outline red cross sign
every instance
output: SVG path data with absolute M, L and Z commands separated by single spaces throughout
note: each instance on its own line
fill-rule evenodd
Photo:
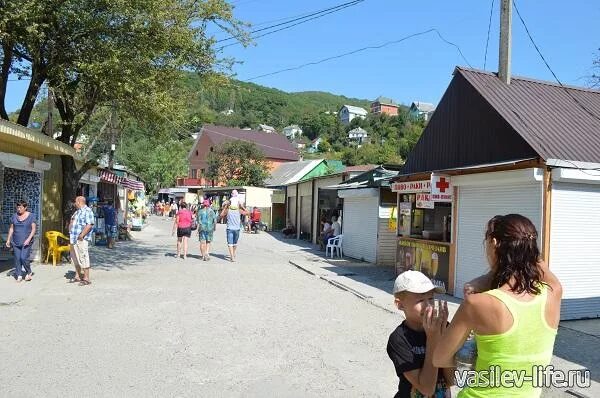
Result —
M 445 193 L 446 191 L 450 186 L 449 182 L 446 181 L 445 177 L 440 177 L 439 181 L 436 182 L 436 188 L 438 188 L 439 189 L 441 193 Z
M 451 177 L 446 175 L 441 175 L 431 174 L 431 200 L 434 202 L 452 202 L 453 187 L 451 181 Z

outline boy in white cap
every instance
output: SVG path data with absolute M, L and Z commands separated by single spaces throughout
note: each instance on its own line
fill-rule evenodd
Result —
M 387 352 L 394 365 L 399 380 L 398 391 L 394 397 L 450 397 L 450 385 L 454 383 L 454 368 L 440 369 L 433 366 L 433 353 L 437 344 L 441 343 L 442 331 L 442 326 L 447 324 L 448 312 L 447 301 L 438 301 L 437 307 L 434 298 L 434 293 L 444 293 L 444 289 L 434 285 L 429 278 L 419 271 L 408 270 L 402 273 L 395 280 L 393 292 L 397 308 L 405 313 L 405 319 L 390 335 L 387 346 Z

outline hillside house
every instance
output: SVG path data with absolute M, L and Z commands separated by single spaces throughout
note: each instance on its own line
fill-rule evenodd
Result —
M 259 124 L 258 127 L 258 131 L 260 131 L 270 133 L 276 133 L 276 129 L 274 127 L 264 124 Z
M 282 131 L 285 136 L 289 139 L 292 140 L 301 136 L 303 132 L 299 125 L 291 125 L 286 127 L 282 130 Z
M 416 101 L 411 104 L 409 111 L 409 116 L 415 120 L 422 119 L 428 122 L 432 115 L 435 110 L 435 105 L 430 103 Z
M 354 118 L 359 117 L 364 119 L 368 113 L 364 108 L 348 105 L 343 105 L 339 112 L 339 119 L 342 124 L 348 125 Z
M 322 138 L 320 137 L 315 138 L 317 139 L 312 140 L 307 149 L 307 152 L 311 153 L 315 153 L 319 151 L 319 145 L 321 144 L 322 140 Z
M 204 178 L 207 168 L 207 158 L 210 152 L 214 151 L 217 146 L 225 142 L 235 140 L 250 142 L 254 143 L 263 153 L 271 171 L 283 163 L 299 160 L 298 151 L 288 139 L 283 135 L 251 130 L 245 130 L 229 127 L 210 125 L 204 125 L 201 129 L 188 155 L 189 165 L 188 179 L 196 181 L 191 181 L 186 185 L 205 186 L 218 184 L 218 181 L 206 181 Z
M 361 145 L 368 142 L 369 140 L 369 136 L 367 131 L 359 127 L 358 127 L 354 129 L 353 129 L 348 132 L 348 138 L 351 143 L 355 143 L 356 144 Z
M 376 115 L 381 114 L 386 114 L 392 116 L 397 116 L 399 111 L 399 104 L 392 99 L 386 97 L 380 96 L 371 104 L 371 113 Z

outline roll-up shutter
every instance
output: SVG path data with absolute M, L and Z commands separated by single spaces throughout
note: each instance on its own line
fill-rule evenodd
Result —
M 589 184 L 581 184 L 554 182 L 552 192 L 552 205 L 550 241 L 550 267 L 559 279 L 563 288 L 563 296 L 561 310 L 561 320 L 574 319 L 600 317 L 600 252 L 598 243 L 600 239 L 600 186 Z
M 343 251 L 345 256 L 374 263 L 376 262 L 377 245 L 378 211 L 378 196 L 371 196 L 369 197 L 348 197 L 344 199 L 343 240 Z
M 455 289 L 454 296 L 463 297 L 462 289 L 465 283 L 483 274 L 490 269 L 485 255 L 484 242 L 484 234 L 487 223 L 493 216 L 514 213 L 520 214 L 531 219 L 537 229 L 541 232 L 542 198 L 541 184 L 528 184 L 526 185 L 496 186 L 483 186 L 459 187 L 458 211 L 457 248 L 455 276 Z M 538 243 L 541 245 L 541 238 Z
M 304 234 L 311 234 L 311 208 L 312 196 L 300 196 L 300 232 Z

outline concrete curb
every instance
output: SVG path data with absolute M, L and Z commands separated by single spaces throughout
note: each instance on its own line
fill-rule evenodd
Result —
M 389 313 L 398 314 L 400 313 L 377 302 L 374 297 L 349 286 L 346 284 L 332 278 L 319 274 L 309 267 L 305 265 L 300 261 L 289 260 L 289 263 L 297 268 L 326 282 L 342 290 L 350 293 L 362 300 Z M 336 279 L 349 279 L 343 276 L 336 276 Z M 360 283 L 350 281 L 354 284 Z

